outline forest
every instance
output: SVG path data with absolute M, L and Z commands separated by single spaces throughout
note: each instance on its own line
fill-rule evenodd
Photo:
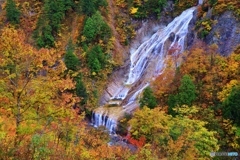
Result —
M 240 157 L 240 1 L 236 0 L 203 0 L 202 4 L 198 6 L 199 0 L 0 0 L 0 146 L 0 160 L 40 160 L 51 159 L 76 160 L 183 160 L 200 159 L 229 160 L 237 157 L 211 157 L 210 152 L 237 152 Z M 102 96 L 113 75 L 125 65 L 130 56 L 131 45 L 137 36 L 143 22 L 158 21 L 167 21 L 167 17 L 172 20 L 185 10 L 194 6 L 197 8 L 195 22 L 191 29 L 195 36 L 194 40 L 177 58 L 173 53 L 179 49 L 175 46 L 167 51 L 167 58 L 164 69 L 138 97 L 138 106 L 133 112 L 127 113 L 118 120 L 116 134 L 120 142 L 113 143 L 113 135 L 106 130 L 105 126 L 95 127 L 91 126 L 91 118 L 95 109 L 99 107 Z M 217 31 L 216 27 L 223 14 L 229 14 L 237 26 L 233 36 L 238 37 L 232 45 L 230 40 L 226 39 L 218 43 L 210 43 L 209 37 L 223 38 L 224 26 Z M 105 105 L 114 110 L 115 105 Z M 230 30 L 234 27 L 229 24 Z

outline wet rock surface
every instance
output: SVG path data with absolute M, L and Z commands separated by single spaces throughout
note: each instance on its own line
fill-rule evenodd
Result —
M 192 7 L 185 11 L 166 26 L 161 23 L 161 21 L 157 24 L 153 22 L 144 22 L 141 28 L 137 31 L 137 35 L 134 41 L 132 41 L 129 52 L 129 60 L 126 61 L 124 66 L 121 67 L 116 70 L 115 71 L 109 80 L 109 82 L 105 89 L 102 97 L 100 100 L 100 106 L 106 106 L 104 107 L 100 107 L 94 110 L 94 115 L 93 122 L 96 127 L 104 125 L 111 133 L 115 133 L 117 121 L 124 116 L 124 113 L 133 113 L 139 106 L 138 102 L 141 94 L 143 90 L 147 87 L 154 78 L 161 74 L 165 67 L 165 62 L 167 58 L 168 52 L 171 48 L 173 51 L 175 56 L 177 56 L 183 52 L 187 48 L 186 43 L 187 35 L 189 31 L 189 24 L 193 18 L 196 7 Z M 113 105 L 117 105 L 118 107 L 106 107 L 110 104 Z M 174 49 L 175 46 L 178 49 Z M 111 112 L 109 109 L 111 108 Z
M 118 135 L 111 135 L 110 138 L 110 142 L 107 144 L 110 146 L 120 146 L 128 148 L 129 150 L 133 152 L 137 151 L 137 147 L 131 144 L 127 141 L 128 140 Z
M 196 9 L 193 13 L 194 16 L 193 17 L 189 24 L 188 32 L 186 40 L 187 40 L 186 45 L 187 50 L 189 48 L 193 45 L 196 38 L 197 37 L 194 28 L 195 30 L 195 26 L 197 21 L 197 13 Z
M 176 33 L 172 32 L 169 37 L 169 41 L 173 42 L 175 38 L 175 34 Z
M 219 48 L 218 50 L 221 55 L 224 56 L 228 56 L 240 43 L 240 21 L 236 19 L 232 12 L 228 11 L 218 16 L 217 16 L 213 19 L 218 22 L 212 27 L 212 29 L 208 35 L 206 36 L 205 41 L 208 44 L 217 44 Z

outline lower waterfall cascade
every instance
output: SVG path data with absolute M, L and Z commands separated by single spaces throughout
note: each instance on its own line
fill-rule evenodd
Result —
M 194 12 L 197 8 L 195 6 L 184 11 L 170 23 L 165 27 L 158 30 L 150 38 L 146 40 L 137 48 L 132 47 L 130 50 L 130 67 L 126 77 L 123 81 L 119 81 L 108 85 L 106 89 L 107 94 L 106 103 L 102 106 L 107 105 L 115 105 L 118 107 L 97 107 L 92 114 L 92 123 L 94 127 L 105 126 L 108 131 L 112 134 L 116 133 L 117 124 L 119 119 L 124 116 L 124 113 L 130 113 L 136 109 L 139 105 L 138 102 L 139 96 L 142 92 L 150 83 L 153 80 L 163 72 L 165 67 L 165 63 L 169 49 L 178 48 L 171 56 L 177 56 L 183 52 L 186 48 L 186 39 L 188 32 L 189 25 L 194 16 Z M 199 4 L 203 4 L 203 0 L 199 0 Z

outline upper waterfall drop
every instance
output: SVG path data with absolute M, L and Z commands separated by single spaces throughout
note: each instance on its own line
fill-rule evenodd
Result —
M 184 49 L 184 41 L 186 36 L 188 32 L 188 26 L 193 16 L 192 12 L 195 10 L 195 6 L 185 11 L 179 16 L 174 19 L 167 27 L 162 30 L 156 32 L 150 39 L 146 41 L 133 53 L 132 53 L 130 58 L 131 62 L 130 70 L 126 84 L 130 85 L 138 81 L 151 64 L 148 62 L 152 62 L 156 63 L 152 74 L 151 77 L 159 75 L 159 74 L 163 68 L 163 64 L 160 63 L 164 60 L 167 50 L 174 46 L 172 45 L 177 45 L 182 48 L 180 50 L 181 53 Z M 167 47 L 165 43 L 169 38 L 170 34 L 174 34 L 174 38 L 171 43 L 170 47 Z
M 141 44 L 137 49 L 130 49 L 130 66 L 129 71 L 126 78 L 122 78 L 121 82 L 118 78 L 115 82 L 110 83 L 105 91 L 105 104 L 115 104 L 123 107 L 116 107 L 118 112 L 114 111 L 114 107 L 107 108 L 101 107 L 97 108 L 94 112 L 92 123 L 97 127 L 102 125 L 106 126 L 108 130 L 112 133 L 114 133 L 117 126 L 117 120 L 124 115 L 125 112 L 131 112 L 138 107 L 138 97 L 141 93 L 150 83 L 154 78 L 160 75 L 163 71 L 165 67 L 165 60 L 167 59 L 167 55 L 176 57 L 186 49 L 186 37 L 188 33 L 189 24 L 193 17 L 193 13 L 197 7 L 193 7 L 186 10 L 165 27 L 162 29 L 160 29 L 155 33 L 148 39 Z M 173 51 L 171 54 L 169 53 L 172 49 Z

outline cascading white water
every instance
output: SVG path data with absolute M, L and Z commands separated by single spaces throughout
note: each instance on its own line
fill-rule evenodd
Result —
M 203 0 L 198 0 L 198 4 L 201 5 L 203 4 Z
M 115 129 L 117 126 L 117 122 L 116 120 L 109 117 L 108 118 L 107 112 L 97 113 L 94 112 L 92 116 L 92 121 L 94 125 L 94 127 L 105 126 L 108 130 L 111 133 L 109 134 L 115 133 Z
M 195 7 L 192 8 L 185 10 L 181 15 L 177 17 L 169 24 L 163 29 L 160 29 L 147 40 L 140 45 L 136 50 L 133 49 L 130 56 L 130 62 L 131 60 L 130 69 L 127 78 L 124 82 L 115 85 L 113 90 L 108 90 L 109 95 L 108 104 L 112 104 L 114 103 L 122 106 L 118 113 L 111 111 L 110 112 L 108 108 L 100 107 L 95 110 L 93 114 L 92 121 L 95 127 L 101 126 L 105 126 L 110 132 L 110 133 L 114 133 L 117 126 L 117 121 L 119 117 L 123 116 L 124 112 L 130 112 L 134 110 L 138 105 L 138 96 L 149 84 L 155 77 L 161 74 L 164 69 L 166 56 L 169 52 L 170 49 L 175 51 L 170 55 L 176 56 L 184 51 L 186 47 L 185 42 L 188 31 L 189 24 L 193 17 L 193 12 L 195 11 Z M 112 88 L 111 84 L 108 88 Z
M 105 126 L 109 132 L 111 134 L 115 134 L 115 131 L 117 126 L 117 122 L 119 115 L 123 115 L 124 113 L 124 109 L 123 111 L 122 107 L 112 107 L 108 108 L 100 107 L 99 108 L 95 110 L 92 114 L 92 120 L 91 120 L 94 127 Z
M 181 53 L 184 49 L 184 41 L 186 36 L 188 32 L 188 25 L 193 16 L 192 12 L 196 9 L 192 8 L 183 12 L 180 16 L 176 18 L 163 30 L 159 31 L 153 35 L 150 39 L 145 42 L 133 53 L 132 53 L 130 58 L 131 60 L 131 65 L 129 75 L 126 84 L 132 84 L 139 80 L 143 74 L 148 68 L 149 64 L 149 62 L 153 62 L 156 63 L 154 72 L 152 74 L 156 76 L 157 75 L 158 75 L 163 67 L 163 64 L 160 62 L 163 62 L 167 51 L 164 48 L 165 43 L 168 39 L 171 33 L 175 35 L 174 39 L 169 48 L 169 49 L 174 45 L 178 44 L 177 45 L 181 47 Z

